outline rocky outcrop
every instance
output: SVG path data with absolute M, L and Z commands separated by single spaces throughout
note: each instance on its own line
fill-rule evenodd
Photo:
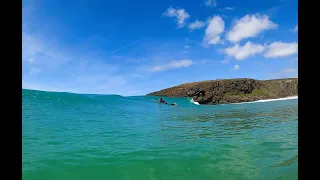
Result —
M 257 80 L 246 78 L 241 78 L 239 79 L 235 79 L 217 80 L 196 82 L 184 84 L 162 90 L 148 94 L 149 95 L 159 96 L 180 97 L 188 97 L 192 98 L 200 104 L 220 104 L 233 103 L 253 101 L 265 99 L 281 98 L 289 96 L 298 96 L 298 79 L 296 78 L 285 79 L 265 80 Z

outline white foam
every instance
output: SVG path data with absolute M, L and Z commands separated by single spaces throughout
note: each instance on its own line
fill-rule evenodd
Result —
M 195 101 L 194 101 L 191 97 L 190 102 L 197 105 L 201 105 L 199 103 Z
M 255 101 L 249 102 L 235 103 L 231 103 L 234 104 L 240 104 L 251 103 L 266 102 L 276 101 L 287 100 L 294 99 L 298 99 L 298 96 L 290 96 L 288 97 L 283 98 L 271 99 L 267 99 Z
M 270 99 L 262 100 L 254 101 L 257 102 L 265 102 L 274 101 L 287 100 L 294 99 L 298 99 L 298 96 L 292 96 L 288 97 L 275 99 Z

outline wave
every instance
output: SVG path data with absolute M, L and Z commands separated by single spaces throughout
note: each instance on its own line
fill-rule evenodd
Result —
M 42 91 L 34 90 L 22 89 L 22 95 L 25 100 L 31 100 L 44 101 L 52 103 L 57 103 L 61 104 L 62 103 L 66 104 L 81 103 L 97 103 L 107 105 L 120 105 L 118 106 L 127 105 L 150 105 L 150 103 L 155 104 L 155 101 L 160 97 L 152 96 L 129 96 L 113 95 L 91 94 L 82 94 L 63 92 L 54 92 Z M 192 99 L 188 98 L 171 98 L 167 97 L 163 99 L 169 103 L 169 104 L 176 103 L 180 106 L 200 105 Z
M 198 105 L 200 105 L 198 102 L 194 101 L 195 100 L 191 98 L 190 101 L 192 103 Z

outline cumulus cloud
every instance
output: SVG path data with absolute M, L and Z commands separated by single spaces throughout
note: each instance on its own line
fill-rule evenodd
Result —
M 226 38 L 229 42 L 234 43 L 236 43 L 246 38 L 256 37 L 257 36 L 264 31 L 272 29 L 277 29 L 278 25 L 271 21 L 270 21 L 268 16 L 256 14 L 257 15 L 247 15 L 236 21 L 229 32 L 226 34 Z
M 235 71 L 240 69 L 240 67 L 237 63 L 235 66 L 234 64 L 233 70 L 235 70 Z
M 211 7 L 216 7 L 217 3 L 216 0 L 206 0 L 205 3 L 206 6 Z
M 241 45 L 237 44 L 231 47 L 224 49 L 224 52 L 226 55 L 234 57 L 237 60 L 242 60 L 249 57 L 263 52 L 265 49 L 263 45 L 251 43 L 252 42 L 248 42 L 243 46 L 239 46 Z
M 225 24 L 223 20 L 220 16 L 215 16 L 210 19 L 207 27 L 205 31 L 205 36 L 203 40 L 204 45 L 217 44 L 222 42 L 220 37 L 224 30 Z
M 264 57 L 269 58 L 285 57 L 288 56 L 293 55 L 298 53 L 298 43 L 294 42 L 290 43 L 280 42 L 274 42 L 267 46 L 267 50 L 264 55 Z
M 155 72 L 166 71 L 171 69 L 175 69 L 179 68 L 188 67 L 193 64 L 191 60 L 181 60 L 179 61 L 172 61 L 167 64 L 162 65 L 154 66 L 150 68 L 149 69 L 150 72 Z
M 168 17 L 175 18 L 175 19 L 177 22 L 177 26 L 180 28 L 184 26 L 185 25 L 185 21 L 191 16 L 184 10 L 186 9 L 177 9 L 170 7 L 169 7 L 166 12 L 163 13 L 163 15 Z
M 201 21 L 195 20 L 197 21 L 193 21 L 195 22 L 189 24 L 188 27 L 190 30 L 200 29 L 201 28 L 205 26 L 205 23 Z

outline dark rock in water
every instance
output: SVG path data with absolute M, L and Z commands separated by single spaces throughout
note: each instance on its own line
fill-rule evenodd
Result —
M 180 85 L 155 92 L 148 94 L 149 95 L 161 96 L 180 97 L 188 97 L 192 98 L 200 104 L 218 104 L 235 103 L 253 101 L 264 99 L 268 99 L 279 98 L 290 96 L 298 96 L 298 78 L 279 79 L 273 80 L 257 80 L 245 78 L 241 78 L 239 79 L 213 80 L 189 83 Z

